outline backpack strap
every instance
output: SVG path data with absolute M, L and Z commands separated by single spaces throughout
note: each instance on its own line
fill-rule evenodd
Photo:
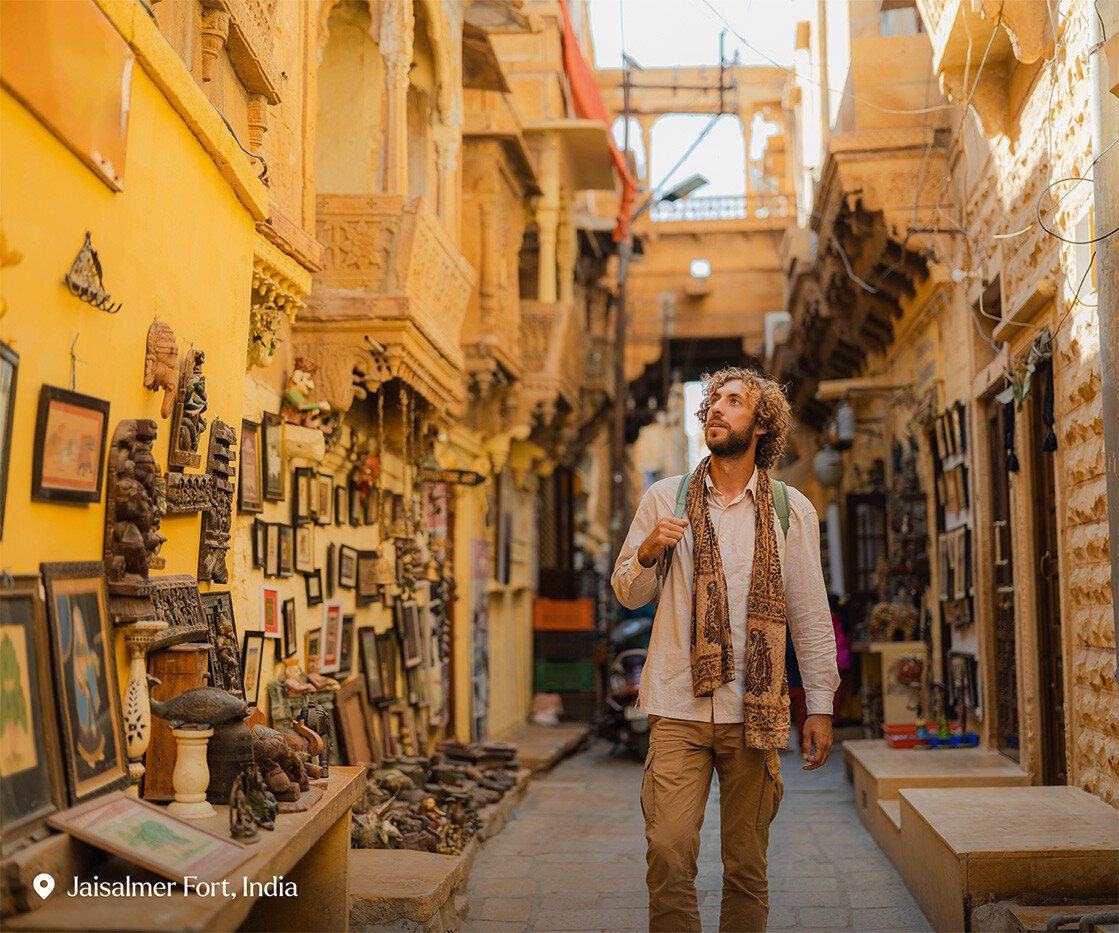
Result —
M 784 535 L 787 536 L 789 528 L 789 509 L 788 488 L 785 482 L 771 480 L 771 488 L 773 499 L 774 507 L 780 522 Z
M 677 490 L 674 512 L 674 518 L 680 519 L 685 516 L 687 494 L 692 474 L 691 472 L 682 476 Z M 666 552 L 664 556 L 663 571 L 661 575 L 662 580 L 666 579 L 673 559 L 674 547 Z

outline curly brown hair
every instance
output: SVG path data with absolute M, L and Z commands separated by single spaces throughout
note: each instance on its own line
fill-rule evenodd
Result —
M 701 378 L 704 383 L 703 401 L 696 414 L 701 424 L 705 424 L 714 393 L 730 381 L 741 380 L 754 401 L 759 426 L 765 428 L 767 433 L 758 436 L 755 454 L 755 463 L 759 468 L 769 470 L 779 461 L 784 451 L 792 418 L 791 408 L 782 386 L 766 377 L 756 370 L 743 367 L 727 366 L 714 373 L 706 373 Z

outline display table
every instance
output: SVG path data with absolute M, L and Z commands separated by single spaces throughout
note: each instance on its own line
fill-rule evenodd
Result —
M 347 877 L 350 848 L 350 808 L 366 787 L 364 767 L 333 766 L 322 800 L 307 812 L 277 815 L 275 831 L 260 831 L 250 858 L 236 870 L 229 886 L 232 896 L 203 897 L 183 894 L 180 885 L 167 897 L 69 897 L 74 879 L 59 877 L 52 896 L 39 909 L 5 918 L 5 930 L 151 931 L 156 930 L 296 930 L 339 931 L 348 929 Z M 157 876 L 115 857 L 95 864 L 82 880 L 116 881 L 128 876 L 135 880 L 159 880 Z M 266 884 L 278 876 L 295 885 L 299 896 L 244 896 L 242 878 Z M 191 823 L 220 835 L 228 835 L 228 807 L 219 806 L 217 816 Z M 73 840 L 66 840 L 71 846 L 85 845 Z

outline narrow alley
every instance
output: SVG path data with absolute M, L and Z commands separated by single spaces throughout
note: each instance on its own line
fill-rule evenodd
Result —
M 648 929 L 644 829 L 638 798 L 642 764 L 622 753 L 611 755 L 610 744 L 597 740 L 534 784 L 516 816 L 499 835 L 487 842 L 473 868 L 468 889 L 469 911 L 464 931 L 623 931 Z M 891 863 L 859 823 L 852 802 L 852 789 L 844 774 L 842 748 L 836 748 L 823 770 L 803 773 L 791 751 L 781 755 L 786 794 L 771 831 L 769 853 L 770 929 L 826 929 L 920 931 L 932 929 Z M 719 857 L 719 797 L 716 777 L 705 816 L 696 883 L 703 929 L 718 929 L 722 869 Z

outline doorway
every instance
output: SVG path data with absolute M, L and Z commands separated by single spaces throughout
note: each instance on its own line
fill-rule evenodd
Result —
M 989 490 L 993 570 L 992 607 L 994 654 L 995 720 L 994 727 L 996 748 L 1016 761 L 1020 759 L 1014 586 L 1011 545 L 1012 539 L 1011 515 L 1007 463 L 1007 419 L 1014 419 L 1013 403 L 1003 404 L 992 400 L 987 407 L 987 432 L 990 485 Z

